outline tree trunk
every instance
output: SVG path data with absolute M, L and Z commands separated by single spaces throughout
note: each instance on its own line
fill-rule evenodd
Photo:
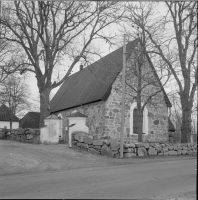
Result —
M 143 115 L 141 111 L 139 112 L 140 111 L 136 112 L 139 114 L 137 115 L 138 121 L 137 131 L 138 135 L 138 142 L 143 142 L 142 133 L 143 119 Z
M 10 119 L 10 129 L 12 129 L 12 119 Z
M 189 106 L 188 105 L 187 103 L 186 105 L 182 105 L 182 115 L 183 115 L 182 119 L 181 134 L 181 143 L 186 143 L 190 142 L 191 130 L 191 110 Z
M 10 129 L 12 129 L 12 112 L 9 108 L 9 112 L 10 122 Z
M 44 126 L 44 118 L 45 118 L 50 115 L 50 102 L 49 98 L 50 92 L 51 90 L 48 88 L 41 90 L 40 95 L 40 128 Z

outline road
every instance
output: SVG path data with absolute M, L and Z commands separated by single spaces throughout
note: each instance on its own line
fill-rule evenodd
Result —
M 187 197 L 187 194 L 191 194 L 190 199 L 195 199 L 196 187 L 196 159 L 189 159 L 181 160 L 162 162 L 150 163 L 142 163 L 136 164 L 111 166 L 96 168 L 78 169 L 67 171 L 49 173 L 49 172 L 33 174 L 4 176 L 0 177 L 0 198 L 6 199 L 7 198 L 21 199 L 26 198 L 61 198 L 68 199 L 66 198 L 93 199 L 102 199 L 106 198 L 129 199 L 170 199 L 174 197 Z

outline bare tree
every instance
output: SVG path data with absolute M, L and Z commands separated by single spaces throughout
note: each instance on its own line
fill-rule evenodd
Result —
M 39 94 L 32 94 L 29 100 L 30 104 L 30 106 L 28 110 L 34 112 L 40 112 L 40 101 Z M 53 90 L 50 94 L 49 98 L 51 102 L 51 98 L 52 99 L 54 95 L 54 91 Z
M 12 74 L 16 73 L 20 71 L 24 61 L 22 57 L 21 59 L 21 56 L 17 55 L 17 50 L 12 47 L 14 46 L 12 46 L 5 41 L 1 40 L 0 41 L 0 85 L 4 83 L 8 77 L 9 76 Z
M 138 141 L 142 143 L 142 137 L 143 129 L 142 131 L 143 119 L 143 112 L 146 106 L 147 105 L 151 105 L 156 106 L 163 101 L 166 94 L 164 88 L 163 88 L 169 79 L 171 74 L 162 60 L 156 55 L 149 55 L 148 51 L 151 47 L 148 36 L 144 30 L 140 28 L 142 24 L 146 24 L 152 14 L 152 11 L 154 6 L 150 3 L 147 4 L 139 2 L 141 3 L 129 3 L 123 4 L 126 10 L 126 14 L 123 18 L 124 23 L 122 32 L 128 35 L 129 38 L 139 38 L 139 45 L 132 54 L 132 60 L 130 60 L 126 73 L 127 98 L 129 102 L 137 102 L 136 115 L 137 123 L 136 132 L 138 135 Z
M 5 64 L 3 64 L 5 58 L 6 50 L 5 50 L 7 46 L 8 45 L 4 42 L 6 41 L 0 40 L 0 83 L 4 81 L 8 75 L 8 73 L 6 73 Z
M 171 101 L 172 105 L 172 109 L 170 111 L 170 116 L 169 116 L 175 127 L 175 133 L 174 135 L 177 142 L 181 142 L 181 136 L 182 118 L 182 110 L 180 96 L 179 97 L 178 92 L 175 93 L 170 95 L 169 97 Z M 197 122 L 197 100 L 195 97 L 192 110 L 192 127 L 191 136 L 197 134 L 196 130 L 197 130 L 196 126 Z
M 178 93 L 181 99 L 182 117 L 181 138 L 181 142 L 184 143 L 190 141 L 191 127 L 191 117 L 194 98 L 197 86 L 197 64 L 196 60 L 197 34 L 197 21 L 196 17 L 197 13 L 196 6 L 196 2 L 181 2 L 166 2 L 164 6 L 167 7 L 167 13 L 163 16 L 155 18 L 154 14 L 154 10 L 152 8 L 152 1 L 149 5 L 151 9 L 149 15 L 153 17 L 149 20 L 145 21 L 138 20 L 140 15 L 136 14 L 133 9 L 130 9 L 130 13 L 132 13 L 133 18 L 132 22 L 140 28 L 140 30 L 148 36 L 148 43 L 151 45 L 147 49 L 147 53 L 152 57 L 153 54 L 158 55 L 160 59 L 164 62 L 171 72 L 177 84 L 179 91 Z M 144 5 L 143 4 L 139 7 L 143 9 Z
M 9 31 L 4 39 L 15 43 L 23 49 L 28 59 L 27 65 L 30 65 L 21 72 L 29 71 L 35 73 L 40 95 L 40 107 L 41 117 L 40 126 L 43 126 L 44 122 L 43 120 L 50 112 L 49 95 L 51 90 L 64 82 L 70 74 L 75 64 L 87 56 L 89 52 L 95 53 L 90 47 L 91 42 L 96 39 L 105 39 L 108 43 L 112 37 L 105 36 L 102 30 L 118 20 L 119 16 L 115 17 L 116 13 L 120 13 L 116 2 L 102 2 L 66 1 L 62 2 L 56 1 L 16 1 L 14 2 L 7 2 L 7 8 L 9 9 L 11 17 L 1 20 L 1 22 L 6 28 Z M 67 72 L 59 82 L 53 81 L 53 72 L 64 59 L 65 61 L 65 66 L 69 66 Z
M 181 135 L 182 119 L 182 114 L 180 100 L 177 94 L 173 94 L 175 95 L 171 95 L 170 98 L 172 104 L 172 108 L 170 112 L 169 117 L 173 123 L 175 127 L 175 132 L 174 134 L 176 142 L 181 142 Z
M 5 12 L 5 9 L 4 4 L 2 7 L 2 2 L 0 2 L 0 84 L 4 82 L 9 75 L 15 73 L 15 72 L 20 71 L 23 61 L 24 63 L 23 57 L 19 56 L 18 51 L 19 53 L 19 48 L 15 46 L 8 41 L 7 41 L 3 38 L 5 35 L 7 30 L 6 28 L 2 26 L 1 20 L 6 17 L 8 13 Z M 2 11 L 3 9 L 3 13 Z
M 24 111 L 29 109 L 30 105 L 29 100 L 28 102 L 29 94 L 28 87 L 21 78 L 16 76 L 17 75 L 11 75 L 1 84 L 0 89 L 0 102 L 8 107 L 9 111 L 10 119 L 10 126 L 12 129 L 12 113 L 17 116 L 20 117 L 25 114 Z

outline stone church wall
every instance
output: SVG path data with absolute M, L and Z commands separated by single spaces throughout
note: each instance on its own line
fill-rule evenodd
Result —
M 91 134 L 93 136 L 97 136 L 104 135 L 104 128 L 103 130 L 104 124 L 104 119 L 105 121 L 104 115 L 105 111 L 104 110 L 104 102 L 102 101 L 100 102 L 92 103 L 87 105 L 81 106 L 75 108 L 60 112 L 63 118 L 63 127 L 67 127 L 68 126 L 68 122 L 67 117 L 72 114 L 72 112 L 76 111 L 81 113 L 87 116 L 88 117 L 86 121 L 86 123 L 89 128 L 89 134 Z
M 162 91 L 156 95 L 151 104 L 147 104 L 148 114 L 148 132 L 143 139 L 150 141 L 164 141 L 168 140 L 168 108 L 165 102 Z M 120 138 L 121 128 L 121 118 L 122 96 L 122 71 L 113 83 L 111 93 L 108 99 L 105 103 L 105 126 L 104 128 L 106 136 L 110 136 L 113 139 Z M 130 102 L 130 98 L 126 95 L 125 108 L 125 121 L 124 136 L 126 140 L 137 141 L 138 135 L 136 134 L 130 135 L 130 107 L 132 100 Z M 126 86 L 126 94 L 132 91 Z M 149 87 L 152 91 L 156 89 L 151 86 Z
M 165 103 L 163 104 L 158 104 L 158 106 L 157 108 L 151 105 L 148 105 L 148 111 L 149 109 L 148 116 L 148 120 L 149 131 L 148 135 L 145 136 L 145 139 L 147 139 L 150 141 L 157 141 L 168 140 L 168 110 L 166 105 Z

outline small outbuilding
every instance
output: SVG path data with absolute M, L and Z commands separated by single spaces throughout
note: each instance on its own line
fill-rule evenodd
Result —
M 16 129 L 19 128 L 19 120 L 13 113 L 6 105 L 2 104 L 0 107 L 0 128 L 4 128 L 7 127 L 5 128 L 10 129 L 10 122 L 12 122 L 12 129 Z
M 19 125 L 22 128 L 26 128 L 39 129 L 40 115 L 40 113 L 38 112 L 29 112 L 20 120 Z

